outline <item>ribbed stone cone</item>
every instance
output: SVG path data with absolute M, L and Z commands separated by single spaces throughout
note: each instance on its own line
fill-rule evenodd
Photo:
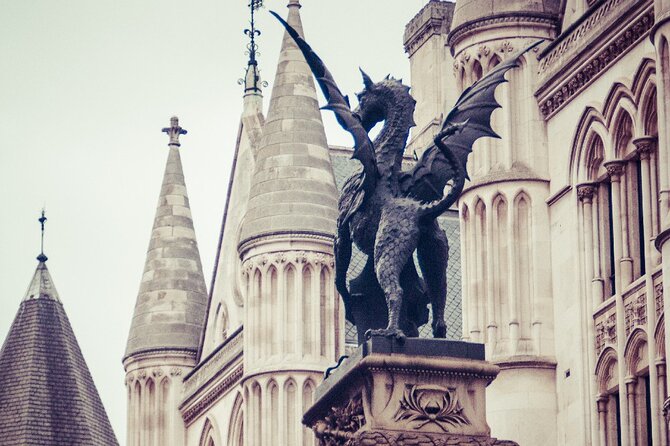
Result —
M 138 352 L 160 349 L 186 350 L 196 352 L 204 323 L 207 300 L 207 293 L 189 205 L 179 151 L 176 145 L 170 145 L 168 158 L 151 237 L 126 349 L 126 357 Z
M 0 351 L 0 444 L 4 446 L 45 445 L 100 446 L 114 446 L 118 443 L 65 311 L 59 299 L 45 263 L 40 262 Z
M 337 212 L 337 193 L 325 135 L 312 74 L 302 54 L 289 35 L 285 33 L 281 49 L 267 117 L 259 147 L 256 165 L 252 180 L 248 209 L 241 230 L 240 239 L 241 243 L 260 236 L 281 233 L 316 234 L 330 236 L 334 235 Z M 298 2 L 292 1 L 289 5 L 288 23 L 302 34 L 302 28 Z

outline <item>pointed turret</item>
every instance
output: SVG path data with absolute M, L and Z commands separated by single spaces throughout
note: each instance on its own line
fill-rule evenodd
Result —
M 187 132 L 179 126 L 177 117 L 172 117 L 170 127 L 162 129 L 170 136 L 169 152 L 149 246 L 128 340 L 124 362 L 128 392 L 128 412 L 135 415 L 129 424 L 127 443 L 134 446 L 146 446 L 158 444 L 165 446 L 183 446 L 184 424 L 177 407 L 183 384 L 182 379 L 195 365 L 197 351 L 204 324 L 207 295 L 189 204 L 179 151 L 179 136 Z
M 269 420 L 256 417 L 254 408 L 285 404 L 296 409 L 293 413 L 303 413 L 312 403 L 316 383 L 320 381 L 324 370 L 342 354 L 344 316 L 333 283 L 333 242 L 337 212 L 337 190 L 312 74 L 302 54 L 290 36 L 284 34 L 268 113 L 255 156 L 255 167 L 251 181 L 248 206 L 240 231 L 238 248 L 242 264 L 238 275 L 242 277 L 244 324 L 243 333 L 244 395 L 245 426 L 253 426 L 244 437 L 245 444 L 256 446 L 268 444 L 268 438 L 281 445 L 304 446 L 315 442 L 310 433 L 302 430 L 292 413 L 280 415 L 283 431 L 277 434 Z M 301 34 L 300 3 L 296 0 L 289 0 L 287 21 Z M 258 391 L 270 381 L 284 383 L 262 397 Z
M 337 194 L 324 131 L 312 74 L 300 51 L 290 36 L 285 32 L 283 39 L 268 113 L 262 136 L 250 193 L 249 206 L 242 229 L 240 239 L 241 244 L 262 236 L 272 234 L 306 234 L 332 237 L 335 230 Z M 297 0 L 290 0 L 287 22 L 302 34 L 302 25 L 299 12 L 300 4 Z
M 0 352 L 0 443 L 5 446 L 43 444 L 47 445 L 106 446 L 118 444 L 105 410 L 46 265 L 47 259 L 43 252 L 38 257 L 39 263 Z M 41 224 L 47 219 L 42 215 Z
M 138 295 L 126 350 L 126 357 L 141 352 L 154 350 L 175 349 L 196 352 L 203 327 L 207 295 L 201 262 L 195 235 L 179 151 L 179 135 L 187 133 L 178 124 L 178 119 L 173 116 L 170 127 L 162 130 L 170 136 L 169 153 L 164 175 L 143 274 Z

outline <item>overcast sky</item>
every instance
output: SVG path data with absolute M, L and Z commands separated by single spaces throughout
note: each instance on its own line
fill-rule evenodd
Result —
M 119 440 L 125 445 L 125 406 L 124 373 L 121 361 L 142 272 L 167 152 L 167 136 L 160 132 L 174 113 L 189 133 L 182 137 L 182 157 L 193 217 L 208 287 L 212 271 L 242 101 L 242 89 L 237 83 L 246 65 L 244 28 L 247 24 L 247 0 L 203 0 L 178 2 L 173 0 L 0 0 L 0 190 L 3 202 L 0 217 L 0 337 L 3 341 L 34 271 L 39 250 L 39 211 L 46 204 L 47 216 L 46 250 L 49 268 Z M 402 46 L 403 27 L 428 0 L 303 0 L 302 16 L 307 39 L 325 60 L 344 92 L 353 93 L 362 89 L 357 67 L 362 66 L 374 79 L 390 73 L 408 80 L 409 65 Z M 282 31 L 266 9 L 286 15 L 285 0 L 266 0 L 258 19 L 262 77 L 270 83 L 265 95 L 268 106 Z M 328 115 L 326 127 L 330 144 L 348 145 L 349 139 Z

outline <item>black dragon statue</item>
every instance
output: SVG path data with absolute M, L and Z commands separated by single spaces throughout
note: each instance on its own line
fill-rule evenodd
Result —
M 326 66 L 302 37 L 276 13 L 270 11 L 284 26 L 303 54 L 328 102 L 323 108 L 334 113 L 339 124 L 352 135 L 354 142 L 353 158 L 359 160 L 363 168 L 345 181 L 340 198 L 335 245 L 336 287 L 344 301 L 347 319 L 356 325 L 360 342 L 367 336 L 381 335 L 401 339 L 405 336 L 418 336 L 418 328 L 429 321 L 428 305 L 432 306 L 432 335 L 438 339 L 447 336 L 444 315 L 447 288 L 446 275 L 449 248 L 446 235 L 438 225 L 437 218 L 457 201 L 467 178 L 466 163 L 475 141 L 481 137 L 499 138 L 490 125 L 492 112 L 500 106 L 494 96 L 496 87 L 505 81 L 505 73 L 518 65 L 519 57 L 539 42 L 495 67 L 485 76 L 464 91 L 445 119 L 440 131 L 415 165 L 408 171 L 402 171 L 403 158 L 410 129 L 415 125 L 413 117 L 416 102 L 411 95 L 409 87 L 389 76 L 376 83 L 362 71 L 364 90 L 358 94 L 358 107 L 353 111 L 347 96 L 343 95 Z M 368 258 L 362 273 L 347 284 L 347 275 L 352 253 L 352 241 Z M 367 133 L 382 120 L 385 124 L 373 142 Z M 415 251 L 421 274 L 417 272 L 413 256 Z

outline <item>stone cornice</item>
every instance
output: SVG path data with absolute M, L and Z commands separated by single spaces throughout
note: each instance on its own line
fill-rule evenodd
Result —
M 550 59 L 546 63 L 541 59 L 540 72 L 547 72 L 535 94 L 544 120 L 548 120 L 601 75 L 600 74 L 616 62 L 648 34 L 654 23 L 653 7 L 649 5 L 640 10 L 639 4 L 635 4 L 626 14 L 611 19 L 614 32 L 608 32 L 601 27 L 597 28 L 599 32 L 591 41 L 579 35 L 580 27 L 575 28 L 576 37 L 572 39 L 565 38 L 566 42 L 579 41 L 580 45 L 572 49 L 571 45 L 560 45 L 545 55 L 543 59 Z M 549 73 L 548 69 L 555 61 L 565 57 L 569 58 Z M 611 0 L 600 5 L 604 8 L 611 3 L 616 4 L 617 0 Z M 597 22 L 592 24 L 589 20 L 583 24 L 595 27 Z M 582 31 L 585 35 L 591 28 Z
M 241 364 L 215 386 L 202 398 L 190 407 L 186 408 L 188 404 L 186 401 L 180 405 L 180 409 L 182 412 L 182 417 L 186 425 L 187 426 L 191 424 L 196 418 L 212 406 L 221 396 L 238 383 L 243 375 L 243 365 Z
M 466 22 L 452 29 L 448 36 L 447 45 L 452 48 L 462 40 L 475 32 L 479 32 L 483 29 L 495 28 L 512 24 L 516 26 L 544 26 L 555 30 L 558 26 L 555 15 L 538 12 L 509 12 L 494 15 Z
M 238 330 L 206 358 L 184 378 L 184 404 L 195 397 L 198 392 L 205 386 L 214 380 L 217 376 L 231 367 L 229 366 L 242 357 L 243 351 L 243 331 Z
M 403 38 L 404 49 L 411 58 L 415 51 L 434 35 L 447 34 L 453 17 L 454 3 L 433 0 L 423 7 L 410 21 L 406 26 Z
M 293 232 L 277 231 L 248 238 L 240 242 L 238 246 L 238 251 L 241 258 L 244 258 L 244 254 L 251 249 L 257 246 L 285 240 L 294 242 L 297 241 L 304 241 L 322 243 L 332 247 L 334 240 L 334 234 L 306 232 L 297 231 Z

